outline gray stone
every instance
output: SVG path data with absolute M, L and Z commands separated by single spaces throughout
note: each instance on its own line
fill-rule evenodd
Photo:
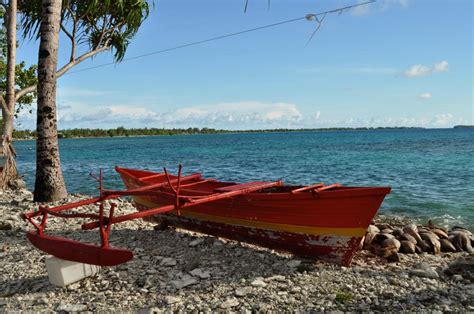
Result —
M 83 312 L 87 310 L 87 305 L 83 304 L 65 304 L 61 303 L 56 307 L 56 311 L 60 312 L 63 311 L 73 313 Z
M 148 308 L 143 308 L 138 311 L 138 314 L 156 314 L 164 312 L 159 308 L 155 307 L 146 307 Z
M 286 280 L 285 276 L 281 275 L 276 275 L 272 276 L 268 278 L 267 277 L 267 281 L 272 281 L 285 282 Z
M 199 238 L 197 239 L 196 239 L 190 242 L 189 245 L 190 247 L 194 247 L 199 245 L 200 244 L 204 242 L 204 239 L 203 238 Z
M 292 260 L 288 262 L 287 261 L 287 266 L 291 267 L 289 268 L 294 268 L 298 267 L 301 263 L 301 261 L 299 260 Z
M 36 304 L 43 305 L 48 304 L 48 299 L 44 297 L 39 297 L 41 298 L 36 299 Z
M 210 278 L 210 272 L 208 271 L 203 271 L 203 270 L 199 268 L 196 268 L 191 271 L 190 270 L 190 274 L 201 279 L 205 279 Z
M 256 279 L 255 280 L 251 282 L 251 285 L 255 287 L 265 287 L 267 284 L 261 279 L 258 278 Z
M 239 305 L 239 303 L 238 299 L 234 298 L 235 297 L 230 297 L 224 302 L 219 306 L 223 309 L 226 309 L 234 307 Z
M 172 304 L 181 303 L 182 301 L 183 300 L 179 297 L 170 296 L 166 296 L 165 298 L 165 302 L 169 305 Z
M 237 288 L 235 291 L 235 295 L 239 297 L 241 297 L 245 296 L 250 293 L 252 292 L 252 287 L 244 287 L 240 288 Z
M 172 258 L 170 258 L 166 257 L 168 258 L 163 258 L 161 261 L 161 265 L 166 266 L 176 266 L 177 264 L 176 260 Z
M 172 286 L 177 289 L 179 290 L 183 288 L 197 283 L 198 281 L 197 279 L 193 278 L 185 278 L 187 279 L 179 280 L 175 280 L 171 281 Z
M 414 276 L 429 278 L 435 279 L 439 278 L 439 275 L 434 268 L 425 263 L 421 263 L 417 265 L 415 269 L 409 270 L 409 274 L 410 274 Z
M 78 282 L 76 283 L 74 283 L 67 286 L 67 289 L 71 291 L 76 290 L 79 288 L 80 288 L 80 283 Z

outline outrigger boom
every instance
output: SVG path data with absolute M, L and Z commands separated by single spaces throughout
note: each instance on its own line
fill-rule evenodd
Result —
M 179 216 L 182 209 L 254 192 L 283 185 L 282 181 L 266 182 L 253 182 L 215 189 L 213 194 L 203 196 L 195 195 L 180 195 L 181 182 L 200 178 L 200 174 L 194 174 L 186 176 L 181 176 L 182 168 L 180 164 L 177 178 L 171 179 L 165 167 L 166 181 L 127 190 L 106 190 L 102 188 L 102 170 L 98 179 L 100 196 L 54 207 L 39 206 L 39 210 L 22 214 L 22 218 L 28 221 L 35 227 L 36 231 L 28 231 L 27 236 L 31 243 L 39 249 L 54 256 L 67 260 L 103 266 L 112 266 L 127 262 L 133 258 L 133 253 L 126 249 L 116 248 L 109 246 L 109 239 L 112 225 L 123 222 L 173 211 Z M 101 242 L 100 246 L 59 237 L 48 236 L 44 233 L 49 215 L 64 218 L 86 218 L 96 220 L 82 225 L 83 230 L 99 228 Z M 111 202 L 108 217 L 104 215 L 104 202 L 126 196 L 155 196 L 158 189 L 167 187 L 171 192 L 158 191 L 161 195 L 166 194 L 174 198 L 174 204 L 160 206 L 129 214 L 118 216 L 114 216 L 117 205 Z M 99 214 L 87 213 L 63 213 L 64 211 L 92 204 L 99 204 Z M 41 217 L 40 221 L 34 221 L 37 217 Z

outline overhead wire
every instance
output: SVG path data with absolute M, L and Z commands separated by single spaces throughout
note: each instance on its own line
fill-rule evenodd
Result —
M 352 8 L 373 3 L 377 1 L 375 0 L 368 1 L 348 6 L 313 14 L 307 14 L 303 17 L 299 17 L 282 21 L 253 28 L 218 36 L 202 40 L 163 49 L 123 59 L 119 62 L 121 63 L 162 53 L 202 44 L 222 39 L 236 36 L 282 25 L 302 20 L 307 20 L 311 21 L 314 17 L 318 23 L 317 27 L 311 36 L 310 41 L 321 25 L 322 21 L 327 14 L 339 12 L 341 13 Z M 68 75 L 91 70 L 116 64 L 116 62 L 109 62 L 65 73 L 64 75 Z M 323 19 L 319 20 L 318 16 L 323 16 Z

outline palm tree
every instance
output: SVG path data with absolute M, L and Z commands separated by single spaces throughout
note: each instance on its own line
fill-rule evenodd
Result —
M 38 57 L 37 113 L 37 128 L 38 136 L 36 146 L 36 176 L 34 198 L 37 201 L 51 201 L 64 198 L 67 194 L 60 164 L 57 131 L 56 98 L 56 76 L 59 35 L 60 29 L 62 0 L 42 0 L 42 12 L 40 26 L 40 43 Z
M 127 46 L 149 13 L 149 4 L 147 0 L 63 0 L 60 16 L 60 28 L 70 41 L 70 57 L 62 66 L 56 69 L 55 76 L 59 78 L 75 66 L 88 59 L 100 53 L 107 51 L 113 51 L 115 62 L 123 59 Z M 37 90 L 36 67 L 24 68 L 24 64 L 20 63 L 16 69 L 16 82 L 13 79 L 15 71 L 10 71 L 6 80 L 16 85 L 17 90 L 10 88 L 9 101 L 5 99 L 2 91 L 0 91 L 0 103 L 2 107 L 4 149 L 3 154 L 6 159 L 6 169 L 0 174 L 0 189 L 7 187 L 18 181 L 15 162 L 15 153 L 11 142 L 15 112 L 23 105 L 28 105 L 33 101 Z M 42 0 L 18 0 L 18 11 L 20 15 L 20 23 L 23 35 L 33 39 L 40 38 L 42 15 L 44 8 Z M 16 12 L 16 0 L 0 0 L 0 9 L 4 9 L 1 13 Z M 16 27 L 16 13 L 10 13 L 12 17 L 8 34 L 10 38 L 14 38 Z M 8 54 L 9 62 L 14 56 L 16 46 L 12 44 Z M 3 50 L 3 40 L 0 44 L 0 57 L 7 54 Z M 5 38 L 0 28 L 0 39 Z M 46 195 L 37 199 L 47 199 Z M 0 86 L 7 85 L 0 82 Z M 0 61 L 0 67 L 4 65 Z M 13 66 L 16 62 L 10 62 Z
M 3 188 L 6 184 L 6 177 L 9 176 L 16 180 L 16 166 L 14 162 L 14 158 L 15 152 L 12 145 L 13 121 L 15 98 L 15 76 L 16 54 L 16 22 L 17 4 L 16 0 L 10 0 L 8 8 L 2 1 L 2 7 L 7 9 L 6 17 L 7 31 L 7 60 L 6 83 L 6 93 L 5 101 L 1 95 L 2 115 L 3 118 L 2 123 L 2 152 L 1 152 L 5 159 L 5 166 L 0 176 L 0 186 Z
M 38 106 L 37 111 L 37 162 L 34 197 L 34 201 L 54 201 L 65 197 L 67 193 L 61 169 L 58 149 L 56 107 L 55 99 L 56 93 L 56 79 L 81 62 L 103 51 L 112 50 L 116 61 L 122 60 L 129 43 L 149 13 L 149 6 L 146 0 L 65 0 L 61 1 L 53 0 L 19 0 L 19 9 L 22 14 L 22 24 L 24 33 L 33 36 L 39 35 L 40 39 L 38 70 L 38 84 L 27 87 L 17 92 L 16 99 L 27 93 L 37 91 Z M 61 29 L 71 41 L 71 52 L 69 62 L 57 69 L 58 34 Z M 76 55 L 78 46 L 85 43 L 89 45 L 89 50 L 80 56 Z

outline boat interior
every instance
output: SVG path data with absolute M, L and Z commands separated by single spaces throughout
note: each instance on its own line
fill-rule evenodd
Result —
M 247 187 L 251 187 L 252 185 L 264 183 L 260 181 L 244 183 L 243 184 L 232 182 L 225 182 L 210 178 L 203 178 L 200 173 L 194 173 L 192 174 L 180 176 L 180 190 L 183 194 L 190 195 L 197 195 L 210 194 L 218 192 L 226 192 Z M 327 185 L 320 183 L 308 186 L 296 185 L 285 185 L 282 183 L 281 185 L 267 188 L 255 193 L 301 193 L 305 192 L 309 193 L 315 190 L 342 189 L 347 189 L 350 187 L 343 187 L 339 184 Z M 116 167 L 117 172 L 125 174 L 134 178 L 145 185 L 149 185 L 167 182 L 167 175 L 163 172 L 154 172 L 132 169 L 127 169 Z M 168 174 L 170 180 L 176 188 L 178 176 L 174 175 Z M 169 186 L 159 187 L 158 189 L 171 192 L 171 188 Z

